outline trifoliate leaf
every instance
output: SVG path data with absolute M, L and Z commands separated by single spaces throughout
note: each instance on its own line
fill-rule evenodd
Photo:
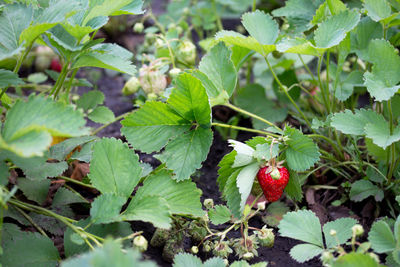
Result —
M 278 226 L 281 236 L 289 237 L 295 239 L 313 244 L 322 248 L 323 246 L 323 242 L 320 222 L 318 218 L 312 211 L 306 210 L 298 210 L 300 211 L 286 213 Z
M 208 213 L 209 218 L 214 225 L 224 224 L 225 223 L 231 220 L 231 214 L 229 210 L 226 206 L 220 205 L 216 205 L 214 208 L 209 210 Z
M 323 231 L 327 248 L 333 248 L 337 246 L 339 242 L 339 244 L 343 244 L 349 240 L 352 236 L 352 227 L 358 222 L 354 219 L 350 218 L 341 218 L 334 221 L 326 223 L 323 227 Z M 336 235 L 334 236 L 330 235 L 330 230 L 334 230 L 336 231 Z
M 313 166 L 319 159 L 320 154 L 317 146 L 312 139 L 302 134 L 302 132 L 296 129 L 289 127 L 285 128 L 285 135 L 287 135 L 289 139 L 286 141 L 287 149 L 285 152 L 287 161 L 289 168 L 295 171 L 304 171 Z
M 290 251 L 290 256 L 298 262 L 303 263 L 317 256 L 323 252 L 323 250 L 321 247 L 311 244 L 301 244 L 294 246 Z
M 345 11 L 333 16 L 329 18 L 323 22 L 321 24 L 315 32 L 315 37 L 314 37 L 317 47 L 322 48 L 330 48 L 339 44 L 346 36 L 346 34 L 356 27 L 360 19 L 360 15 L 358 11 L 354 10 L 352 11 Z
M 92 161 L 90 167 L 89 177 L 95 187 L 104 194 L 107 193 L 113 193 L 120 196 L 129 197 L 140 179 L 142 170 L 138 161 L 138 157 L 133 151 L 129 149 L 128 145 L 119 140 L 112 138 L 105 138 L 95 143 L 94 148 Z

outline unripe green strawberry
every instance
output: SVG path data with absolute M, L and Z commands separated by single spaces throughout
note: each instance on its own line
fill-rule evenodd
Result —
M 175 79 L 182 71 L 182 70 L 178 68 L 174 68 L 169 71 L 169 76 L 173 79 Z
M 219 242 L 215 241 L 215 245 L 214 247 L 213 254 L 218 257 L 227 258 L 233 251 L 229 246 L 228 242 L 224 241 Z
M 140 86 L 140 82 L 138 78 L 134 76 L 133 76 L 126 82 L 122 90 L 122 93 L 127 96 L 135 93 L 139 90 Z
M 182 42 L 178 45 L 177 55 L 176 53 L 176 55 L 177 59 L 189 65 L 194 65 L 196 60 L 196 46 L 191 42 L 192 41 L 186 40 Z
M 273 202 L 279 200 L 289 180 L 289 174 L 288 170 L 284 167 L 278 168 L 272 168 L 268 167 L 264 167 L 259 170 L 257 177 L 259 183 L 263 191 L 264 195 L 269 202 Z
M 36 53 L 37 55 L 35 61 L 35 65 L 36 71 L 43 71 L 49 68 L 51 64 L 52 58 L 56 56 L 52 49 L 48 47 L 44 46 L 39 46 L 38 48 L 37 46 Z
M 137 22 L 139 23 L 135 23 L 133 28 L 134 32 L 138 33 L 142 33 L 144 29 L 144 27 L 143 23 Z
M 206 208 L 207 209 L 212 209 L 214 207 L 214 203 L 213 199 L 207 198 L 209 199 L 205 199 L 203 202 L 203 204 Z
M 257 234 L 258 240 L 261 246 L 268 247 L 272 247 L 274 244 L 275 236 L 273 232 L 273 229 L 269 229 L 265 226 L 259 231 L 257 231 Z
M 167 85 L 167 81 L 166 76 L 157 70 L 152 69 L 152 68 L 147 66 L 144 66 L 140 69 L 139 74 L 140 72 L 139 80 L 141 85 L 144 92 L 149 96 L 150 92 L 158 96 L 162 94 Z

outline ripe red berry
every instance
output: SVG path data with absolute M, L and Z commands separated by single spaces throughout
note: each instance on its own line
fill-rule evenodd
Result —
M 62 65 L 61 65 L 59 60 L 57 58 L 53 58 L 51 62 L 50 68 L 55 71 L 60 72 L 61 72 L 62 68 Z
M 258 181 L 263 191 L 264 195 L 269 202 L 273 202 L 278 200 L 281 196 L 289 180 L 289 174 L 288 170 L 284 167 L 280 168 L 275 168 L 265 167 L 260 169 L 257 175 Z

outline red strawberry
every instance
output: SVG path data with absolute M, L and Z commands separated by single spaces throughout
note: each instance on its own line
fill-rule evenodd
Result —
M 57 72 L 61 72 L 62 68 L 62 66 L 60 62 L 57 58 L 53 58 L 51 62 L 50 68 L 55 71 Z
M 269 202 L 273 202 L 278 200 L 281 196 L 289 180 L 289 174 L 288 170 L 284 167 L 278 168 L 265 167 L 260 169 L 257 175 L 258 181 L 263 191 L 264 195 Z

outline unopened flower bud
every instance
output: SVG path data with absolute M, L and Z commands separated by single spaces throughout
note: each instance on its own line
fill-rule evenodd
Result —
M 262 211 L 264 211 L 266 207 L 265 203 L 266 205 L 266 202 L 264 201 L 262 202 L 257 203 L 257 208 Z
M 322 252 L 321 256 L 321 260 L 325 267 L 326 266 L 327 266 L 331 264 L 334 259 L 334 257 L 332 253 L 328 251 L 323 251 L 325 252 Z
M 226 259 L 223 260 L 226 267 L 227 266 L 229 265 L 229 261 Z
M 174 68 L 169 71 L 169 76 L 173 79 L 175 79 L 182 71 L 182 70 L 178 68 Z
M 178 45 L 178 50 L 176 55 L 177 57 L 177 59 L 190 65 L 194 65 L 195 64 L 196 56 L 196 47 L 191 41 L 187 40 L 185 40 Z
M 251 252 L 248 252 L 243 255 L 243 259 L 247 260 L 251 260 L 254 256 L 255 255 Z
M 154 93 L 150 93 L 147 95 L 147 99 L 151 101 L 152 100 L 157 100 L 158 96 Z
M 358 236 L 359 236 L 363 235 L 364 231 L 363 227 L 359 224 L 357 224 L 353 226 L 352 229 L 353 235 Z
M 275 236 L 273 232 L 273 229 L 266 228 L 266 226 L 265 226 L 259 231 L 257 231 L 257 237 L 260 244 L 261 245 L 265 247 L 272 247 L 274 244 Z
M 337 232 L 336 230 L 332 229 L 330 231 L 330 235 L 332 236 L 336 236 Z
M 140 235 L 136 237 L 135 237 L 133 241 L 133 245 L 141 252 L 143 252 L 147 250 L 148 246 L 148 242 L 145 237 L 144 237 Z
M 212 209 L 214 207 L 214 203 L 213 199 L 207 198 L 209 199 L 205 199 L 203 203 L 204 206 L 208 209 Z

